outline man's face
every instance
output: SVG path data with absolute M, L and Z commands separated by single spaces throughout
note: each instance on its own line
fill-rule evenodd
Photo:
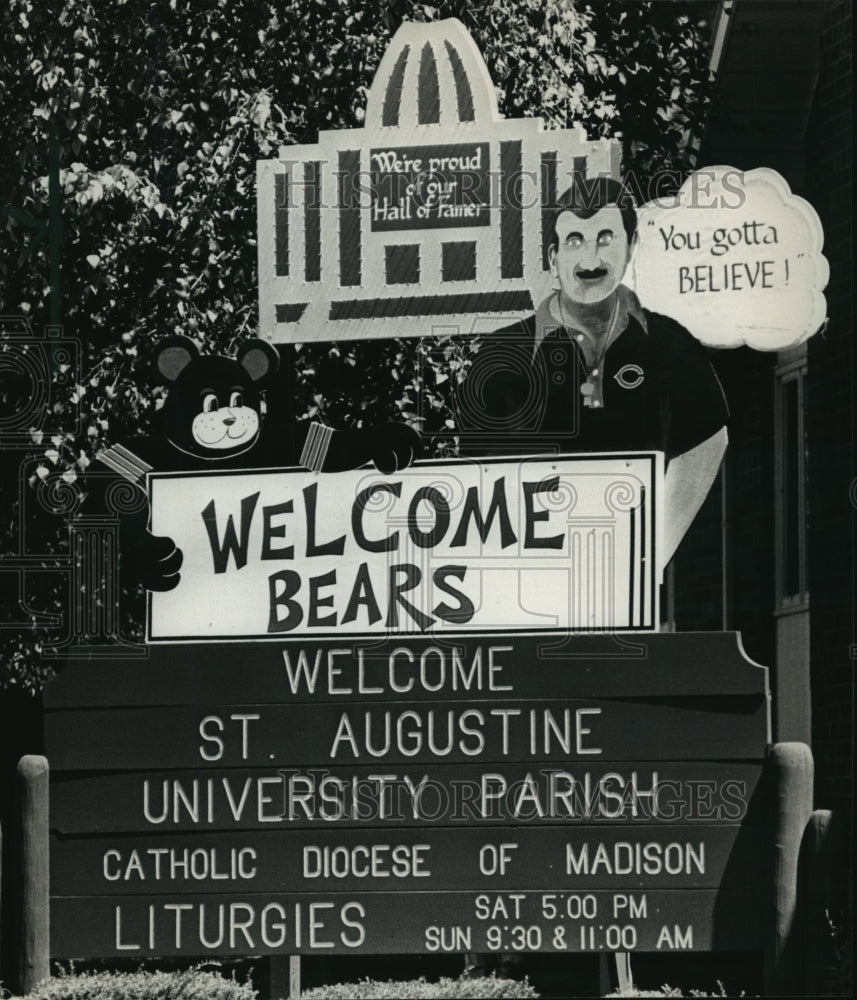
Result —
M 617 205 L 607 205 L 588 219 L 583 219 L 568 211 L 561 213 L 556 220 L 555 229 L 558 244 L 549 251 L 550 270 L 559 280 L 561 291 L 570 301 L 585 304 L 597 303 L 610 296 L 620 283 L 630 257 L 630 249 L 620 210 Z

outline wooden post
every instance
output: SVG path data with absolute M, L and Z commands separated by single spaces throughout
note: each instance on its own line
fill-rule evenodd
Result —
M 765 994 L 769 996 L 805 996 L 806 976 L 806 943 L 804 935 L 804 907 L 799 906 L 799 860 L 801 845 L 812 811 L 813 787 L 813 761 L 810 749 L 804 743 L 780 743 L 772 746 L 768 763 L 773 823 L 773 896 L 767 920 L 765 948 Z
M 18 763 L 22 833 L 21 851 L 22 873 L 20 954 L 18 974 L 20 991 L 27 993 L 50 974 L 49 959 L 49 778 L 47 758 L 39 755 L 24 755 Z
M 629 990 L 633 985 L 629 952 L 616 952 L 607 954 L 603 953 L 599 954 L 599 988 L 602 995 L 610 993 Z
M 847 995 L 847 985 L 842 979 L 846 958 L 837 950 L 844 943 L 836 939 L 837 931 L 841 936 L 844 929 L 842 924 L 849 910 L 847 880 L 843 880 L 842 875 L 847 866 L 847 842 L 839 816 L 828 810 L 814 810 L 806 832 L 802 862 L 802 884 L 806 901 L 807 979 L 808 996 Z
M 4 913 L 2 891 L 2 883 L 3 871 L 2 867 L 3 849 L 2 825 L 0 825 L 0 968 L 2 968 L 3 950 L 2 925 L 2 914 Z
M 272 956 L 269 961 L 269 976 L 268 991 L 263 995 L 262 1000 L 297 1000 L 301 995 L 301 956 L 291 955 L 287 956 Z
M 301 994 L 301 960 L 299 955 L 289 956 L 289 994 L 290 998 L 300 998 Z

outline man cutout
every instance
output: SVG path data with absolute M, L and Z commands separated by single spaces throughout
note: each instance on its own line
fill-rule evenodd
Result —
M 462 455 L 474 455 L 661 450 L 666 458 L 664 517 L 666 566 L 711 488 L 727 445 L 727 408 L 722 389 L 700 343 L 678 322 L 642 308 L 635 294 L 621 283 L 635 244 L 637 219 L 631 194 L 618 182 L 604 177 L 579 180 L 560 199 L 550 219 L 547 259 L 556 288 L 528 318 L 484 337 L 458 399 Z

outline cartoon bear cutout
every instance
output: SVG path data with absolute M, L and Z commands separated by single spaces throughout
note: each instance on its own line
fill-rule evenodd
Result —
M 97 459 L 126 481 L 144 490 L 147 472 L 271 468 L 301 465 L 314 471 L 331 472 L 357 468 L 372 461 L 380 472 L 388 475 L 405 468 L 422 452 L 419 433 L 403 423 L 390 423 L 371 429 L 337 430 L 306 420 L 284 427 L 265 426 L 261 394 L 278 370 L 279 356 L 272 346 L 256 338 L 242 344 L 235 359 L 220 355 L 202 356 L 192 340 L 180 336 L 163 344 L 156 356 L 157 373 L 170 388 L 160 415 L 163 435 L 135 440 L 131 448 L 117 444 L 98 453 Z M 171 538 L 154 536 L 148 529 L 148 505 L 137 497 L 137 503 L 125 503 L 126 515 L 120 519 L 120 544 L 123 572 L 150 590 L 168 591 L 178 585 L 182 554 Z

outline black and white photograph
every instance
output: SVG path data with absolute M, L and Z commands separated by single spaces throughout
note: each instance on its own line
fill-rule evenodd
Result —
M 3 193 L 0 264 L 0 997 L 10 1000 L 281 1000 L 285 999 L 852 996 L 856 481 L 851 270 L 851 0 L 55 0 L 3 0 L 0 51 Z

